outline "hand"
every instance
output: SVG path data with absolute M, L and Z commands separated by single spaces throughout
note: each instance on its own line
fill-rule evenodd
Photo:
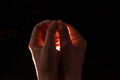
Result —
M 66 24 L 60 20 L 56 22 L 57 21 L 50 21 L 46 20 L 36 25 L 32 33 L 31 40 L 30 38 L 29 48 L 31 51 L 32 56 L 35 66 L 38 78 L 38 79 L 43 80 L 55 80 L 57 76 L 58 71 L 62 71 L 63 72 L 62 75 L 65 76 L 60 78 L 60 79 L 69 80 L 81 80 L 82 65 L 83 63 L 85 50 L 86 46 L 86 42 L 82 36 L 71 26 L 67 24 Z M 58 57 L 55 44 L 55 34 L 57 29 L 60 35 L 60 49 L 59 54 L 62 54 L 62 56 Z M 58 66 L 57 58 L 61 59 L 59 60 L 60 64 Z M 42 28 L 43 26 L 49 26 L 44 28 L 44 29 Z M 46 36 L 45 33 L 45 29 L 46 31 Z
M 72 26 L 64 24 L 64 21 L 63 23 L 60 19 L 58 22 L 59 26 L 60 40 L 60 45 L 61 49 L 60 50 L 60 54 L 62 54 L 61 61 L 61 67 L 63 71 L 64 80 L 81 80 L 82 67 L 84 59 L 84 55 L 86 47 L 86 45 L 87 45 L 85 40 Z
M 29 44 L 29 48 L 31 52 L 33 61 L 34 61 L 34 64 L 35 66 L 38 79 L 39 80 L 56 80 L 57 74 L 57 59 L 56 54 L 57 54 L 54 38 L 54 36 L 56 32 L 57 27 L 55 26 L 57 25 L 56 22 L 57 21 L 52 21 L 46 20 L 44 21 L 43 21 L 35 26 L 33 30 Z M 44 26 L 48 26 L 47 30 L 46 31 L 46 35 L 45 35 L 42 33 L 43 27 L 43 26 L 46 27 Z M 43 40 L 44 36 L 45 36 L 45 41 Z

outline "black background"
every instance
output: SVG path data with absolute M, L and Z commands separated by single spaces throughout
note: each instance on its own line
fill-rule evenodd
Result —
M 87 41 L 88 45 L 85 57 L 85 61 L 83 67 L 83 80 L 120 80 L 119 74 L 120 76 L 119 56 L 120 52 L 119 51 L 119 41 L 118 37 L 120 36 L 119 34 L 120 12 L 120 8 L 119 1 L 115 0 L 112 1 L 108 0 L 93 0 L 95 1 L 88 0 L 90 1 L 84 0 L 32 0 L 3 0 L 5 1 L 0 1 L 0 80 L 37 80 L 34 67 L 31 56 L 30 52 L 28 49 L 28 44 L 32 30 L 34 26 L 34 25 L 43 20 L 48 19 L 61 19 L 75 27 Z

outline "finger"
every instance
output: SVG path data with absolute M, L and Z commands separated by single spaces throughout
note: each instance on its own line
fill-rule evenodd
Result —
M 55 35 L 57 28 L 57 26 L 56 21 L 52 21 L 49 25 L 46 32 L 45 41 L 45 45 L 43 46 L 48 46 L 55 47 Z
M 64 23 L 64 21 L 63 23 L 60 19 L 58 22 L 58 26 L 60 35 L 60 41 L 61 47 L 65 45 L 72 45 L 71 39 L 70 38 L 69 32 L 66 25 Z
M 36 25 L 35 26 L 32 32 L 29 44 L 29 48 L 31 46 L 41 46 L 42 47 L 44 43 L 43 38 L 44 36 L 42 30 L 43 32 L 42 27 L 46 27 L 48 23 L 52 22 L 49 20 L 45 20 L 41 22 Z
M 75 28 L 68 24 L 66 24 L 69 30 L 71 36 L 72 42 L 73 45 L 76 46 L 80 45 L 81 44 L 86 42 L 86 41 L 82 36 Z

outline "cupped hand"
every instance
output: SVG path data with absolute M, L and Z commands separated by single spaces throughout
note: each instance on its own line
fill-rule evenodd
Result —
M 56 22 L 59 24 L 58 29 L 59 27 L 60 39 L 60 45 L 61 49 L 60 50 L 60 54 L 62 54 L 61 59 L 61 67 L 62 73 L 64 80 L 81 80 L 82 67 L 84 59 L 84 57 L 86 46 L 87 44 L 85 39 L 79 34 L 77 30 L 76 30 L 71 26 L 67 24 L 66 24 L 62 21 L 60 20 Z
M 54 36 L 56 32 L 57 27 L 55 26 L 57 25 L 56 22 L 57 21 L 44 20 L 46 21 L 41 21 L 43 22 L 39 23 L 34 27 L 31 37 L 29 44 L 29 48 L 31 52 L 33 61 L 34 61 L 34 64 L 35 66 L 38 79 L 39 80 L 56 80 L 57 74 L 57 59 L 56 55 L 57 53 L 56 49 Z
M 34 63 L 36 69 L 38 80 L 81 80 L 82 67 L 84 59 L 84 55 L 86 47 L 86 40 L 80 35 L 78 31 L 71 26 L 67 24 L 60 20 L 56 21 L 50 20 L 46 20 L 39 23 L 34 27 L 29 44 L 29 48 L 31 52 Z M 56 44 L 56 31 L 58 35 L 59 33 L 58 42 L 59 44 Z M 58 45 L 57 47 L 60 47 L 59 53 L 56 48 L 56 45 Z

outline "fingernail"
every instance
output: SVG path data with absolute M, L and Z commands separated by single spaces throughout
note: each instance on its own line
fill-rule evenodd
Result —
M 56 25 L 56 21 L 53 21 L 49 24 L 53 26 Z
M 57 29 L 57 25 L 56 21 L 52 21 L 49 26 L 50 28 Z
M 61 24 L 65 23 L 61 20 L 58 20 L 57 23 Z

